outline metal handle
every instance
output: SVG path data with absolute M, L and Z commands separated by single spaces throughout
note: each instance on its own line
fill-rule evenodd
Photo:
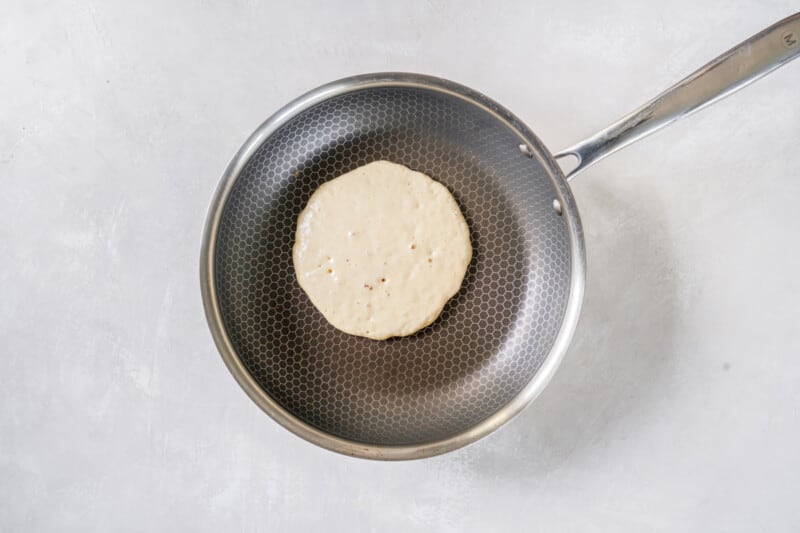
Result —
M 729 95 L 800 55 L 800 12 L 780 21 L 726 52 L 644 105 L 595 135 L 555 155 L 556 159 L 572 155 L 578 159 L 578 164 L 565 175 L 569 179 L 593 163 L 642 138 L 664 127 Z

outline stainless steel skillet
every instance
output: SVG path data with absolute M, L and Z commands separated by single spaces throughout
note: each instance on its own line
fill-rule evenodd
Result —
M 800 54 L 800 14 L 795 14 L 745 41 L 602 132 L 554 156 L 517 117 L 484 95 L 450 81 L 414 74 L 370 74 L 339 80 L 305 94 L 276 113 L 253 133 L 227 167 L 208 212 L 201 254 L 201 284 L 206 315 L 216 343 L 228 368 L 249 396 L 274 419 L 303 438 L 337 452 L 374 459 L 406 459 L 426 457 L 464 446 L 500 427 L 539 394 L 554 373 L 569 344 L 579 316 L 585 281 L 585 254 L 580 218 L 567 181 L 585 167 L 630 143 L 743 87 Z M 325 181 L 378 158 L 398 162 L 436 178 L 454 193 L 471 227 L 474 255 L 463 287 L 434 324 L 412 337 L 379 341 L 353 337 L 332 328 L 314 308 L 294 279 L 291 251 L 297 217 L 313 191 Z M 555 160 L 571 155 L 578 164 L 565 175 Z

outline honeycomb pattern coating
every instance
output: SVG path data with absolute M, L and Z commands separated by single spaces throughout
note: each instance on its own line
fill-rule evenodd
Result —
M 559 331 L 569 295 L 571 261 L 568 229 L 551 205 L 556 192 L 541 163 L 520 153 L 518 136 L 487 112 L 456 97 L 434 90 L 405 87 L 364 88 L 328 99 L 296 115 L 265 140 L 238 176 L 224 207 L 217 235 L 215 281 L 224 327 L 240 359 L 262 388 L 291 414 L 324 431 L 357 442 L 382 445 L 412 445 L 436 441 L 463 432 L 499 410 L 527 384 L 546 357 Z M 460 292 L 448 303 L 439 319 L 414 336 L 378 341 L 352 336 L 334 329 L 314 307 L 296 281 L 291 257 L 297 219 L 312 193 L 326 181 L 374 160 L 398 162 L 435 178 L 454 194 L 470 227 L 474 255 Z

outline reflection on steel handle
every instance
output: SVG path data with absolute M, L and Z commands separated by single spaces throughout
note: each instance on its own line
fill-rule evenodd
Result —
M 650 134 L 677 120 L 713 103 L 758 79 L 800 55 L 800 12 L 775 24 L 728 51 L 668 89 L 654 99 L 595 135 L 555 155 L 556 159 L 568 156 L 575 156 L 579 163 L 565 175 L 569 179 L 593 163 L 641 138 Z

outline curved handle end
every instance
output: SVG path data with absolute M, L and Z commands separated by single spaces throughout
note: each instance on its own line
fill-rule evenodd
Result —
M 588 166 L 592 162 L 584 160 L 584 159 L 577 147 L 567 149 L 563 150 L 553 155 L 553 157 L 559 164 L 567 181 L 571 181 L 574 176 Z M 574 166 L 570 165 L 571 164 L 563 165 L 566 159 L 575 160 Z
M 569 156 L 577 157 L 578 165 L 564 173 L 568 181 L 589 165 L 642 138 L 729 95 L 777 68 L 800 56 L 800 12 L 780 21 L 726 52 L 652 100 L 595 135 L 554 155 L 556 160 Z

